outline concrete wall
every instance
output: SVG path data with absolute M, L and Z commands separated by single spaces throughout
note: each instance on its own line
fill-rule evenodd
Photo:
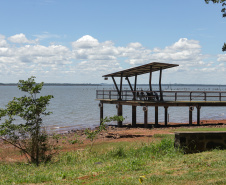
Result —
M 175 147 L 178 147 L 183 148 L 186 153 L 192 153 L 205 151 L 215 149 L 217 148 L 222 149 L 226 149 L 226 132 L 211 132 L 207 131 L 209 132 L 176 132 L 175 135 Z

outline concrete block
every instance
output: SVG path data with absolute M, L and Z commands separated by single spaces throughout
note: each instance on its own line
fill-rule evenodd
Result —
M 184 149 L 185 153 L 193 153 L 205 151 L 214 149 L 218 148 L 219 149 L 226 149 L 226 133 L 225 131 L 219 132 L 213 131 L 209 131 L 207 132 L 176 132 L 175 135 L 175 147 L 179 147 Z

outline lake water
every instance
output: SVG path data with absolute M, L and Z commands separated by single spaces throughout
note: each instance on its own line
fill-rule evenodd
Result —
M 96 90 L 107 89 L 114 89 L 113 84 L 112 86 L 108 85 L 109 86 L 44 86 L 41 95 L 53 95 L 54 97 L 51 101 L 48 110 L 54 113 L 44 118 L 44 125 L 48 128 L 50 128 L 57 132 L 58 131 L 65 131 L 73 129 L 77 129 L 90 127 L 92 128 L 99 125 L 99 116 L 100 114 L 98 105 L 100 101 L 96 101 Z M 193 86 L 187 85 L 163 85 L 162 88 L 164 90 L 183 90 L 192 91 L 196 90 L 205 91 L 226 91 L 226 86 L 212 85 Z M 15 97 L 20 97 L 24 95 L 16 86 L 0 86 L 0 107 L 3 108 L 11 100 Z M 201 107 L 201 119 L 216 119 L 214 120 L 226 119 L 226 107 Z M 173 122 L 182 123 L 188 122 L 188 107 L 171 107 L 168 109 L 169 117 L 169 122 Z M 117 110 L 115 105 L 104 104 L 104 116 L 112 116 L 117 114 Z M 123 106 L 123 115 L 125 119 L 124 123 L 131 123 L 132 119 L 131 114 L 132 110 L 131 106 Z M 143 112 L 142 107 L 137 107 L 137 122 L 143 122 Z M 154 108 L 149 106 L 148 113 L 148 122 L 154 122 Z M 160 107 L 159 110 L 159 121 L 162 122 L 164 121 L 164 108 Z M 148 86 L 138 86 L 139 89 L 148 90 Z M 193 114 L 194 121 L 196 121 L 196 108 Z M 153 90 L 158 90 L 158 86 L 153 84 Z M 129 87 L 125 85 L 124 89 L 129 89 Z

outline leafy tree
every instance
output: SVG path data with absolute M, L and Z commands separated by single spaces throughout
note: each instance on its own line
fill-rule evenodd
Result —
M 222 16 L 225 17 L 226 17 L 226 7 L 225 9 L 226 5 L 226 0 L 206 0 L 205 1 L 208 5 L 210 1 L 212 1 L 214 3 L 222 3 L 222 7 L 223 7 L 221 11 L 223 13 Z M 222 51 L 226 51 L 226 44 L 225 42 L 222 48 Z
M 36 84 L 33 76 L 26 81 L 20 80 L 18 84 L 18 88 L 22 91 L 29 95 L 18 98 L 14 97 L 13 100 L 8 103 L 5 109 L 0 109 L 0 119 L 3 123 L 0 123 L 0 139 L 1 139 L 19 149 L 27 158 L 29 162 L 34 163 L 38 166 L 40 162 L 46 162 L 51 159 L 52 156 L 55 152 L 53 148 L 48 141 L 48 136 L 42 127 L 43 121 L 42 119 L 43 117 L 51 114 L 51 112 L 46 112 L 46 108 L 50 101 L 53 97 L 52 95 L 36 97 L 38 93 L 40 93 L 44 83 Z

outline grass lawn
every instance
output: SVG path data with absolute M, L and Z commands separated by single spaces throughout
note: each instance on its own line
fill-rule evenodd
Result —
M 226 184 L 226 150 L 216 150 L 194 154 L 183 154 L 183 152 L 174 148 L 174 135 L 159 134 L 154 136 L 154 142 L 148 142 L 144 143 L 136 141 L 132 142 L 121 142 L 96 144 L 90 153 L 88 147 L 80 150 L 60 153 L 51 163 L 43 164 L 38 167 L 30 164 L 20 163 L 0 163 L 0 184 L 55 184 L 101 184 L 106 185 L 129 184 L 133 185 L 140 184 L 139 180 L 140 176 L 144 176 L 142 184 L 215 184 Z

